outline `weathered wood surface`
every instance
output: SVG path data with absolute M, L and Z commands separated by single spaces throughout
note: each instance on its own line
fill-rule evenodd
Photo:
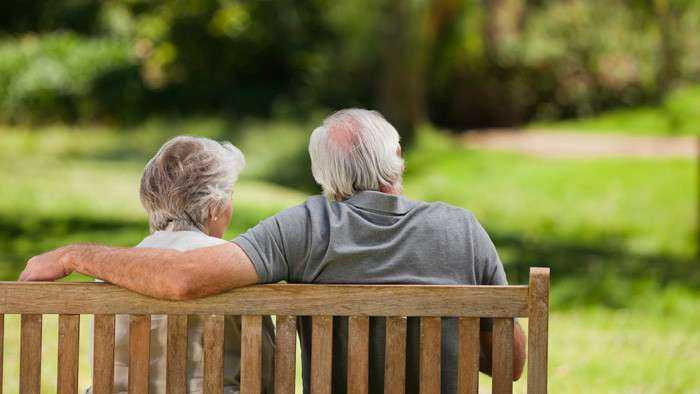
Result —
M 219 393 L 223 392 L 224 361 L 224 339 L 225 315 L 205 315 L 203 325 L 203 372 L 204 376 L 203 383 L 203 391 L 210 393 Z
M 129 359 L 128 392 L 131 394 L 147 394 L 149 390 L 150 352 L 150 339 L 151 319 L 150 315 L 131 315 L 129 326 Z
M 369 352 L 369 317 L 365 316 L 353 316 L 349 318 L 348 329 L 348 371 L 347 378 L 348 392 L 356 394 L 368 394 Z
M 110 394 L 114 393 L 114 362 L 115 340 L 115 315 L 105 314 L 94 315 L 94 333 L 93 390 L 93 394 Z
M 480 322 L 479 318 L 468 317 L 466 318 L 460 318 L 459 322 L 458 377 L 458 394 L 478 393 L 480 334 L 479 330 Z
M 242 317 L 242 343 L 241 380 L 241 394 L 248 394 L 259 393 L 261 390 L 261 379 L 262 351 L 261 347 L 262 341 L 262 316 L 258 315 L 247 315 Z
M 492 368 L 492 393 L 507 394 L 512 393 L 513 372 L 514 336 L 514 321 L 510 318 L 495 318 L 493 321 L 493 345 Z
M 40 392 L 41 380 L 41 354 L 42 332 L 42 315 L 32 314 L 26 314 L 21 316 L 20 360 L 20 379 L 19 390 L 20 394 L 31 394 Z
M 296 330 L 297 320 L 295 316 L 285 315 L 276 315 L 276 322 L 275 371 L 275 393 L 280 394 L 288 394 L 295 392 L 296 366 Z
M 4 393 L 3 392 L 3 365 L 4 357 L 1 356 L 4 355 L 4 328 L 5 322 L 4 315 L 0 313 L 0 394 Z
M 548 388 L 547 380 L 548 358 L 548 338 L 549 304 L 550 276 L 549 268 L 531 268 L 530 272 L 529 291 L 528 347 L 528 374 L 527 391 L 531 394 L 547 394 Z
M 420 393 L 425 394 L 439 394 L 441 390 L 441 317 L 421 317 L 420 322 Z
M 384 390 L 385 394 L 396 394 L 405 392 L 406 362 L 406 351 L 407 317 L 386 317 L 385 365 Z
M 166 392 L 172 394 L 185 394 L 187 391 L 187 349 L 188 345 L 187 330 L 187 315 L 169 315 L 167 318 L 167 351 Z
M 333 316 L 313 316 L 312 321 L 312 334 L 311 367 L 310 390 L 311 394 L 331 393 L 332 373 L 332 340 Z
M 0 282 L 0 314 L 191 314 L 268 315 L 283 314 L 300 316 L 307 315 L 350 316 L 360 315 L 373 316 L 456 316 L 527 317 L 528 295 L 528 286 L 425 286 L 403 285 L 313 285 L 279 284 L 247 286 L 214 296 L 185 301 L 162 300 L 138 294 L 108 283 L 24 282 Z
M 57 376 L 57 393 L 62 394 L 73 394 L 78 392 L 79 342 L 80 315 L 59 315 L 58 349 Z

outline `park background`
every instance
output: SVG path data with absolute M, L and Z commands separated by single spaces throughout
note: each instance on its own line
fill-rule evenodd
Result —
M 234 217 L 224 238 L 232 238 L 263 219 L 320 191 L 311 178 L 307 148 L 309 133 L 332 110 L 354 106 L 379 110 L 399 129 L 407 162 L 404 194 L 414 200 L 443 201 L 472 210 L 492 237 L 512 284 L 526 284 L 528 266 L 551 266 L 550 391 L 561 393 L 696 393 L 700 384 L 700 271 L 698 267 L 698 160 L 686 154 L 540 155 L 471 145 L 463 132 L 483 137 L 498 129 L 518 136 L 537 130 L 544 142 L 565 132 L 596 137 L 605 146 L 610 136 L 655 137 L 659 145 L 673 138 L 698 146 L 700 121 L 700 2 L 692 0 L 522 0 L 372 0 L 334 1 L 170 0 L 25 0 L 4 4 L 0 17 L 0 280 L 15 280 L 29 257 L 70 242 L 85 241 L 132 246 L 148 234 L 147 218 L 139 204 L 138 185 L 144 164 L 168 138 L 183 133 L 231 141 L 245 152 L 248 164 L 234 192 Z M 6 317 L 3 383 L 5 392 L 17 392 L 19 319 Z M 45 319 L 44 350 L 48 361 L 55 352 L 56 323 Z M 43 366 L 43 392 L 55 391 L 55 365 Z M 90 384 L 85 354 L 80 387 Z M 74 274 L 68 280 L 89 280 Z

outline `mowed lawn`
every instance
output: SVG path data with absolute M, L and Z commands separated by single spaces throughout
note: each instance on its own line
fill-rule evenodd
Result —
M 515 154 L 463 149 L 453 138 L 425 129 L 416 147 L 408 152 L 404 193 L 412 199 L 441 200 L 472 210 L 493 238 L 513 283 L 525 283 L 521 265 L 552 265 L 552 311 L 550 331 L 550 391 L 564 393 L 696 393 L 700 383 L 700 358 L 695 354 L 700 347 L 700 313 L 697 274 L 697 162 L 689 159 L 538 159 Z M 0 129 L 0 236 L 0 276 L 5 280 L 14 280 L 28 257 L 69 242 L 89 241 L 131 246 L 148 234 L 147 219 L 138 200 L 138 184 L 143 166 L 169 135 L 185 132 L 232 140 L 247 152 L 249 174 L 238 183 L 234 197 L 234 216 L 226 238 L 231 238 L 277 211 L 303 201 L 309 193 L 265 182 L 276 166 L 290 165 L 288 161 L 304 150 L 310 129 L 298 125 L 272 126 L 287 138 L 264 138 L 265 125 L 255 125 L 256 134 L 226 131 L 218 120 L 190 123 L 186 130 L 162 127 L 132 131 L 124 135 L 106 128 L 53 128 L 46 130 Z M 19 318 L 6 316 L 3 378 L 4 392 L 17 392 L 19 351 Z M 42 392 L 55 392 L 56 318 L 46 317 L 44 333 L 44 358 Z M 82 318 L 80 387 L 91 384 L 87 352 L 88 318 Z M 278 144 L 284 160 L 274 161 Z M 523 381 L 516 386 L 516 392 L 524 392 Z M 489 392 L 486 379 L 482 392 Z

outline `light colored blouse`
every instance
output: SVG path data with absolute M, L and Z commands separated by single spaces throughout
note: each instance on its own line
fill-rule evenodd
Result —
M 149 394 L 165 394 L 165 387 L 167 351 L 167 315 L 151 315 L 150 367 Z M 224 360 L 224 393 L 238 393 L 240 385 L 241 345 L 241 316 L 225 316 Z M 193 227 L 190 231 L 159 231 L 145 238 L 137 247 L 169 249 L 184 251 L 216 245 L 227 242 L 221 239 L 208 236 Z M 203 317 L 199 315 L 189 315 L 188 320 L 187 393 L 201 393 L 203 389 Z M 115 319 L 115 348 L 114 393 L 126 393 L 128 389 L 129 325 L 129 315 L 117 315 Z M 272 393 L 274 376 L 274 326 L 270 317 L 266 315 L 263 319 L 262 360 L 263 392 Z M 92 353 L 93 333 L 91 328 L 90 362 L 92 362 Z M 92 394 L 92 388 L 88 388 L 87 393 Z

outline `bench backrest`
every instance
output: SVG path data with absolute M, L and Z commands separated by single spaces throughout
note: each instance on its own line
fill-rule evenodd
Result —
M 310 384 L 312 393 L 331 392 L 332 316 L 349 316 L 348 357 L 348 392 L 367 393 L 369 316 L 383 316 L 387 318 L 385 373 L 385 392 L 403 392 L 405 378 L 406 316 L 420 317 L 420 389 L 422 393 L 440 393 L 440 317 L 459 317 L 459 393 L 478 393 L 479 339 L 479 317 L 493 317 L 493 393 L 512 393 L 513 318 L 528 318 L 528 393 L 547 393 L 547 379 L 549 296 L 549 268 L 531 268 L 529 286 L 335 285 L 301 285 L 283 284 L 247 286 L 219 295 L 188 301 L 170 301 L 151 298 L 105 283 L 30 283 L 0 282 L 0 353 L 3 342 L 4 314 L 21 314 L 20 393 L 40 393 L 42 314 L 59 314 L 57 387 L 59 393 L 78 393 L 78 352 L 80 315 L 95 315 L 93 385 L 94 393 L 112 393 L 113 383 L 115 314 L 130 314 L 129 393 L 144 393 L 148 391 L 150 314 L 168 314 L 167 393 L 186 393 L 187 315 L 194 314 L 204 315 L 204 393 L 219 393 L 223 392 L 223 351 L 224 315 L 242 315 L 241 393 L 259 393 L 261 388 L 261 349 L 262 315 L 276 315 L 275 393 L 291 393 L 295 392 L 296 366 L 296 316 L 313 316 L 313 324 Z M 0 357 L 0 389 L 1 393 L 2 361 Z

